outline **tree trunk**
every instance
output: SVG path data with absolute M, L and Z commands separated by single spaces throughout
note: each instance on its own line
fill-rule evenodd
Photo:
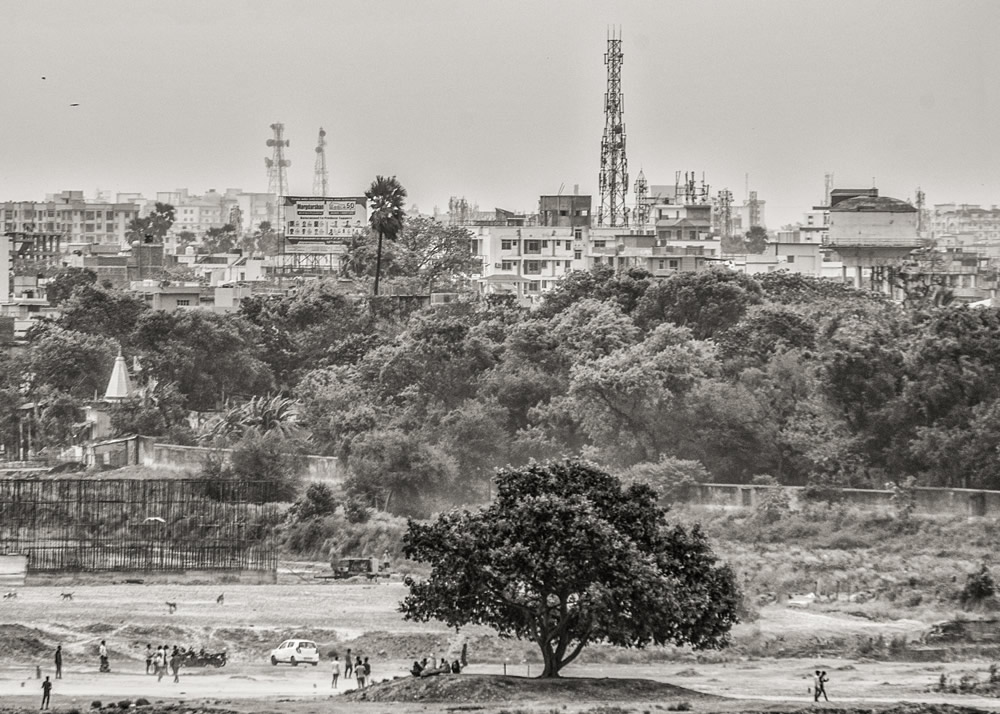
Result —
M 542 652 L 544 666 L 540 678 L 559 678 L 559 663 L 556 658 L 555 654 L 549 644 L 547 643 L 539 646 Z
M 380 229 L 378 236 L 376 266 L 374 286 L 374 295 L 378 297 L 379 293 L 380 275 L 382 251 L 383 233 Z

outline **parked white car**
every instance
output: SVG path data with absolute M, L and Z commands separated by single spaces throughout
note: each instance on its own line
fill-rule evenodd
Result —
M 286 640 L 271 652 L 270 660 L 272 665 L 276 665 L 280 662 L 286 662 L 296 667 L 299 663 L 308 663 L 314 666 L 318 665 L 320 656 L 317 646 L 314 642 L 305 640 Z

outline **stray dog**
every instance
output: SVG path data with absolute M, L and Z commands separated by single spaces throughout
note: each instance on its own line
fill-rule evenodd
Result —
M 224 604 L 224 593 L 220 594 L 216 600 L 217 604 L 221 605 Z
M 168 606 L 168 610 L 169 614 L 173 614 L 176 610 L 177 606 L 176 602 L 168 602 L 164 603 Z
M 6 600 L 17 599 L 18 596 L 16 591 L 12 591 L 5 593 L 3 596 L 3 600 Z
M 72 601 L 73 599 L 73 595 L 72 591 L 67 593 L 65 592 L 60 594 L 60 597 L 62 601 L 66 601 L 67 600 Z

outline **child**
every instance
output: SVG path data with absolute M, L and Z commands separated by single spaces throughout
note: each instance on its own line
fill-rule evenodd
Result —
M 52 687 L 52 683 L 47 675 L 42 685 L 43 695 L 40 709 L 49 709 L 50 695 Z

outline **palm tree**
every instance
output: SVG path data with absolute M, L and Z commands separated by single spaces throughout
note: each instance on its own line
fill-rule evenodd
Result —
M 378 235 L 374 295 L 378 296 L 380 279 L 383 236 L 393 241 L 401 229 L 405 215 L 403 207 L 407 192 L 394 176 L 388 177 L 377 175 L 365 195 L 369 200 L 370 226 Z

